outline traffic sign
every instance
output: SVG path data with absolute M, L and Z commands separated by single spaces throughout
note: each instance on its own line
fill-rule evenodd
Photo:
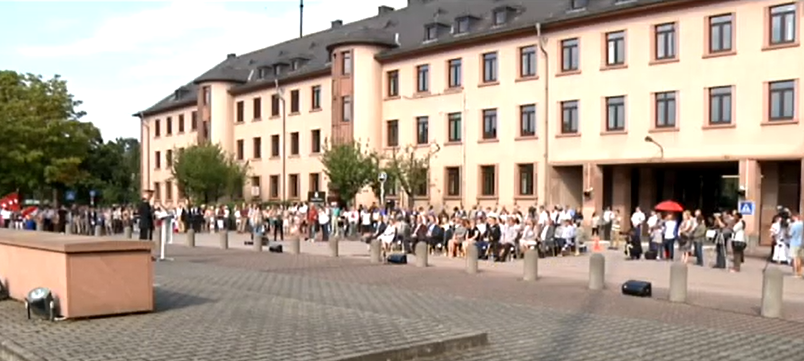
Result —
M 378 181 L 381 182 L 385 182 L 387 179 L 387 173 L 383 171 L 384 172 L 380 172 L 378 176 Z
M 326 192 L 314 191 L 310 191 L 312 192 L 308 192 L 308 202 L 315 203 L 325 203 L 326 201 Z
M 752 201 L 740 201 L 738 207 L 738 209 L 739 213 L 745 216 L 753 216 L 755 212 L 755 203 Z
M 71 190 L 69 190 L 65 192 L 65 199 L 68 201 L 75 201 L 76 195 L 75 191 Z

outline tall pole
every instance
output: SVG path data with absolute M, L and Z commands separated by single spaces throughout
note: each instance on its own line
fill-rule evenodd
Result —
M 281 145 L 280 151 L 281 155 L 281 169 L 282 167 L 281 176 L 281 196 L 283 205 L 287 201 L 286 192 L 286 159 L 287 161 L 286 150 L 286 102 L 284 96 L 284 90 L 279 85 L 279 81 L 275 79 L 275 89 L 279 97 L 281 107 L 282 125 L 282 132 L 280 141 Z
M 466 126 L 467 102 L 466 95 L 464 92 L 462 100 L 462 117 L 461 121 L 462 147 L 462 165 L 460 174 L 461 200 L 461 208 L 464 209 L 469 205 L 464 202 L 464 198 L 466 194 L 465 184 L 465 180 L 467 172 L 467 162 L 466 147 L 467 139 L 463 139 L 467 137 L 466 131 Z
M 304 7 L 303 0 L 300 0 L 300 4 L 299 6 L 300 14 L 299 12 L 300 17 L 299 30 L 299 36 L 300 38 L 303 37 L 303 9 Z

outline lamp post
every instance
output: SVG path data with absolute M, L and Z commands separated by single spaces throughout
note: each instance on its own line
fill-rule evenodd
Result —
M 655 146 L 659 148 L 660 154 L 660 159 L 663 159 L 664 157 L 664 149 L 662 145 L 656 141 L 650 136 L 645 136 L 644 140 L 645 142 L 654 144 Z
M 285 150 L 286 128 L 286 104 L 284 96 L 284 89 L 280 87 L 278 79 L 275 79 L 275 90 L 280 102 L 281 109 L 282 129 L 282 133 L 280 139 L 281 146 L 280 150 L 281 162 L 281 194 L 282 204 L 284 205 L 286 201 L 286 154 Z

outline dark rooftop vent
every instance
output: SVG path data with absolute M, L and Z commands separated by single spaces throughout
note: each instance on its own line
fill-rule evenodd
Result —
M 394 11 L 394 8 L 392 7 L 382 5 L 384 6 L 378 6 L 378 15 L 382 15 L 390 13 Z
M 338 28 L 344 25 L 342 20 L 335 20 L 331 22 L 331 28 L 333 29 Z
M 236 58 L 236 54 L 235 53 L 231 53 L 227 55 L 227 59 L 232 59 Z

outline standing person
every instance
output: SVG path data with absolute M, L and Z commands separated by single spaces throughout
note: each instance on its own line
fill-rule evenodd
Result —
M 154 225 L 153 216 L 153 210 L 149 202 L 149 196 L 147 196 L 142 198 L 141 202 L 138 208 L 139 222 L 139 228 L 140 232 L 139 237 L 140 240 L 152 240 L 153 234 Z
M 804 255 L 802 251 L 802 241 L 804 237 L 804 225 L 798 212 L 793 212 L 791 219 L 793 221 L 789 226 L 789 232 L 790 250 L 793 261 L 793 265 L 795 277 L 800 278 L 802 277 L 802 259 Z
M 740 267 L 744 260 L 744 251 L 746 247 L 745 230 L 745 223 L 740 213 L 734 213 L 735 222 L 733 228 L 733 235 L 731 240 L 733 257 L 733 267 L 731 272 L 740 272 Z
M 663 224 L 663 234 L 662 249 L 663 255 L 665 259 L 670 261 L 674 260 L 675 250 L 675 245 L 678 235 L 678 224 L 672 213 L 668 213 L 665 218 Z
M 692 232 L 692 240 L 694 249 L 694 253 L 696 260 L 695 265 L 702 267 L 704 266 L 704 258 L 703 245 L 706 240 L 707 226 L 704 218 L 702 214 L 698 214 L 696 217 L 696 222 L 695 227 Z

